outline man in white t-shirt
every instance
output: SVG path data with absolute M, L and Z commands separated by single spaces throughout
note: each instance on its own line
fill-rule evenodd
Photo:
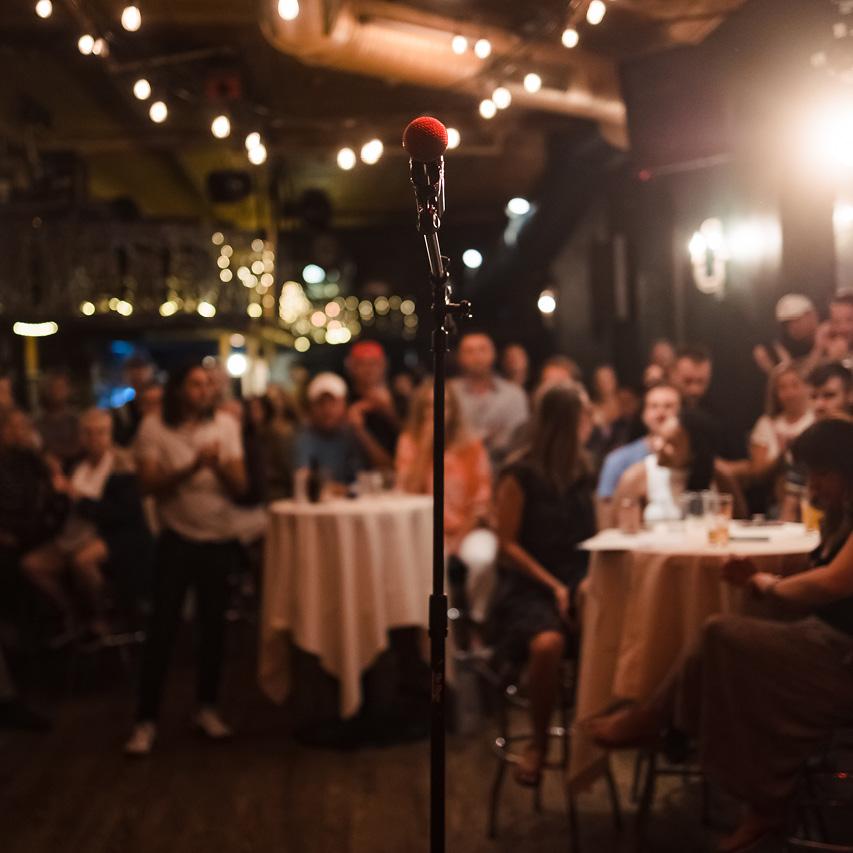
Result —
M 162 415 L 147 415 L 140 428 L 136 446 L 141 487 L 155 498 L 161 534 L 158 549 L 151 619 L 143 661 L 136 728 L 126 746 L 127 754 L 142 755 L 149 753 L 154 743 L 160 699 L 188 588 L 194 587 L 200 630 L 200 640 L 197 693 L 200 708 L 194 722 L 208 736 L 217 740 L 231 734 L 215 709 L 224 653 L 228 576 L 236 560 L 236 539 L 243 538 L 245 515 L 233 502 L 248 488 L 239 425 L 231 415 L 214 410 L 214 389 L 208 372 L 199 365 L 173 373 L 165 388 Z

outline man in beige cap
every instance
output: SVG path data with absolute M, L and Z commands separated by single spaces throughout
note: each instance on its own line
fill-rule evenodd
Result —
M 818 333 L 820 326 L 818 314 L 812 301 L 805 295 L 794 293 L 784 295 L 778 300 L 775 310 L 776 320 L 780 327 L 779 338 L 770 345 L 758 344 L 753 351 L 755 362 L 764 372 L 769 373 L 780 363 L 793 363 L 806 372 L 820 359 L 820 341 Z

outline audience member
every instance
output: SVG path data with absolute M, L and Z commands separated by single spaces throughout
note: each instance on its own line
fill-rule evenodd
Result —
M 610 520 L 610 502 L 623 475 L 634 465 L 656 452 L 658 442 L 664 437 L 664 427 L 679 414 L 681 401 L 679 392 L 671 385 L 659 385 L 648 390 L 645 395 L 642 419 L 648 434 L 609 453 L 604 462 L 597 489 L 599 518 Z
M 481 441 L 469 433 L 462 419 L 459 403 L 452 388 L 448 388 L 446 393 L 445 414 L 445 531 L 448 553 L 454 554 L 465 535 L 490 516 L 491 484 L 491 471 L 488 456 Z M 431 382 L 420 386 L 414 396 L 409 421 L 398 442 L 395 464 L 398 489 L 417 494 L 431 494 L 432 488 L 433 420 L 433 395 Z
M 830 317 L 827 326 L 826 338 L 823 355 L 825 359 L 830 361 L 847 359 L 853 352 L 853 288 L 846 288 L 837 292 L 832 298 L 829 308 Z
M 153 382 L 140 390 L 138 401 L 138 409 L 142 419 L 151 414 L 162 415 L 163 391 L 162 387 L 158 382 Z
M 276 412 L 276 408 L 269 395 L 252 397 L 246 403 L 245 423 L 251 425 L 255 433 L 259 455 L 256 463 L 258 468 L 254 477 L 250 476 L 250 480 L 255 479 L 259 481 L 259 499 L 263 501 L 279 500 L 293 496 L 293 471 L 296 431 L 293 422 Z
M 16 407 L 14 396 L 14 392 L 13 381 L 11 376 L 0 373 L 0 429 L 2 429 L 2 425 L 6 418 Z
M 378 342 L 365 340 L 357 343 L 353 346 L 346 360 L 346 368 L 351 384 L 352 392 L 348 415 L 350 423 L 366 443 L 372 445 L 367 451 L 372 467 L 387 469 L 393 468 L 393 459 L 400 430 L 403 405 L 396 401 L 387 383 L 387 361 L 384 350 Z
M 215 393 L 209 372 L 200 366 L 191 366 L 171 373 L 165 389 L 162 416 L 148 415 L 141 425 L 136 445 L 140 479 L 144 489 L 155 497 L 161 533 L 158 544 L 151 617 L 143 658 L 136 726 L 125 748 L 129 755 L 147 755 L 153 747 L 163 685 L 179 627 L 187 588 L 194 588 L 200 631 L 196 724 L 209 738 L 220 739 L 231 735 L 216 709 L 224 653 L 228 576 L 237 561 L 236 542 L 245 527 L 235 500 L 246 491 L 247 481 L 238 424 L 232 416 L 215 410 Z
M 380 468 L 386 452 L 368 435 L 364 426 L 353 426 L 353 419 L 347 419 L 346 395 L 347 391 L 346 384 L 341 377 L 333 373 L 320 373 L 310 383 L 307 390 L 309 409 L 308 423 L 301 429 L 296 438 L 294 466 L 298 470 L 316 467 L 333 483 L 340 487 L 352 484 L 360 471 L 367 467 L 366 455 L 373 451 L 375 464 Z
M 494 374 L 495 350 L 491 337 L 481 332 L 469 332 L 462 336 L 459 347 L 459 365 L 462 375 L 450 382 L 458 397 L 464 419 L 482 440 L 491 458 L 493 469 L 497 470 L 503 460 L 516 429 L 526 421 L 528 416 L 528 404 L 526 395 L 519 387 Z
M 142 398 L 147 389 L 153 385 L 154 379 L 154 367 L 150 360 L 142 355 L 138 354 L 126 359 L 123 370 L 125 383 L 134 390 L 134 395 L 126 404 L 113 410 L 114 425 L 113 430 L 115 443 L 123 447 L 129 446 L 134 439 L 145 412 Z
M 765 413 L 756 423 L 750 438 L 750 458 L 743 463 L 734 463 L 729 466 L 729 472 L 745 483 L 761 482 L 779 471 L 779 463 L 784 457 L 791 442 L 814 422 L 814 414 L 811 407 L 809 387 L 793 364 L 783 363 L 774 368 L 769 375 Z
M 618 394 L 619 390 L 619 382 L 614 368 L 609 363 L 597 366 L 593 374 L 591 399 L 593 404 L 594 420 L 597 426 L 609 437 L 621 416 L 621 407 Z
M 503 350 L 501 356 L 501 372 L 508 381 L 526 390 L 529 378 L 530 365 L 527 351 L 519 344 L 512 343 L 506 346 Z
M 528 448 L 512 457 L 499 482 L 496 499 L 497 532 L 500 540 L 500 579 L 489 617 L 490 633 L 494 639 L 499 659 L 516 666 L 528 660 L 528 679 L 534 737 L 515 773 L 520 784 L 538 785 L 548 746 L 548 728 L 558 689 L 560 668 L 566 643 L 566 631 L 575 621 L 575 593 L 586 573 L 586 559 L 576 546 L 595 532 L 591 477 L 581 448 L 579 433 L 583 403 L 575 386 L 557 385 L 548 388 L 537 402 Z
M 665 378 L 673 368 L 676 360 L 676 351 L 674 346 L 671 341 L 665 338 L 659 338 L 653 344 L 649 353 L 648 364 L 658 366 L 663 372 Z
M 794 458 L 807 469 L 810 492 L 825 516 L 821 545 L 813 556 L 813 569 L 786 577 L 761 572 L 748 560 L 732 560 L 724 569 L 724 578 L 793 614 L 805 614 L 794 620 L 777 621 L 740 615 L 715 616 L 707 622 L 699 643 L 687 654 L 652 697 L 632 707 L 586 723 L 595 740 L 607 748 L 624 748 L 658 742 L 662 733 L 671 729 L 698 738 L 700 760 L 707 775 L 749 806 L 748 813 L 733 833 L 717 849 L 731 853 L 756 848 L 761 840 L 784 827 L 787 806 L 804 763 L 828 744 L 835 728 L 849 723 L 853 694 L 850 664 L 853 654 L 853 521 L 850 510 L 853 497 L 853 422 L 829 418 L 810 427 L 793 443 Z
M 562 355 L 555 355 L 546 359 L 540 370 L 537 390 L 555 384 L 575 382 L 581 384 L 583 380 L 583 376 L 579 366 L 573 359 Z
M 80 439 L 78 413 L 70 406 L 71 388 L 69 378 L 64 372 L 57 371 L 46 374 L 43 382 L 41 400 L 42 412 L 36 423 L 37 429 L 41 437 L 43 449 L 59 460 L 63 470 L 68 471 L 80 454 Z
M 59 637 L 69 639 L 75 635 L 75 608 L 64 583 L 65 575 L 69 575 L 82 605 L 88 637 L 102 639 L 109 631 L 104 609 L 105 571 L 111 576 L 125 606 L 131 608 L 144 586 L 150 563 L 150 536 L 146 523 L 132 458 L 112 443 L 112 418 L 108 410 L 90 409 L 80 417 L 81 443 L 84 457 L 67 480 L 62 477 L 58 487 L 70 498 L 70 513 L 57 537 L 25 555 L 20 563 L 27 576 L 55 605 L 62 617 L 64 627 Z
M 820 420 L 830 417 L 849 416 L 853 411 L 853 370 L 840 362 L 831 362 L 818 366 L 808 375 L 807 380 L 811 390 L 812 403 L 815 419 Z
M 12 410 L 0 427 L 0 566 L 14 567 L 24 553 L 38 547 L 55 535 L 64 522 L 68 509 L 68 499 L 63 490 L 64 478 L 55 459 L 50 466 L 38 449 L 38 438 L 27 415 L 19 410 Z
M 627 501 L 640 501 L 644 506 L 643 517 L 646 524 L 679 519 L 681 515 L 678 498 L 685 492 L 700 492 L 715 487 L 721 492 L 732 494 L 735 502 L 735 515 L 742 518 L 745 514 L 745 504 L 736 482 L 723 470 L 716 466 L 712 429 L 705 416 L 694 410 L 682 410 L 678 418 L 672 418 L 661 427 L 655 442 L 655 452 L 629 468 L 622 477 L 613 497 L 609 522 L 610 527 L 616 523 L 619 509 Z
M 775 316 L 779 329 L 778 339 L 768 345 L 760 344 L 753 349 L 754 360 L 761 370 L 768 373 L 779 363 L 793 363 L 805 374 L 820 358 L 819 317 L 814 305 L 810 299 L 802 294 L 791 293 L 785 295 L 778 300 L 775 310 Z

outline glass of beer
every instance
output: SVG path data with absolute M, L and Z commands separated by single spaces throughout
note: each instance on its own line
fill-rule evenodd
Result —
M 708 494 L 706 498 L 706 526 L 709 544 L 723 547 L 729 544 L 729 528 L 733 513 L 733 496 L 729 494 Z

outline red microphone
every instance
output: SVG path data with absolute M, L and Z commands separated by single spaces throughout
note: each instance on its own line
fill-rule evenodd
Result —
M 413 160 L 421 162 L 432 162 L 440 159 L 446 151 L 448 144 L 447 128 L 434 117 L 422 116 L 411 121 L 404 130 L 402 141 L 403 147 Z

